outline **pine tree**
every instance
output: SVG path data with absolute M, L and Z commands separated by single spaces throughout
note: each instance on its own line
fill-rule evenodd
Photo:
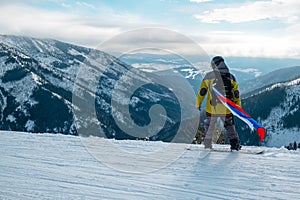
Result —
M 293 149 L 296 150 L 297 150 L 297 144 L 295 140 L 294 143 Z

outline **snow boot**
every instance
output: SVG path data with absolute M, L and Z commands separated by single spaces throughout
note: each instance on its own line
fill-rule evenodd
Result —
M 231 139 L 230 142 L 231 148 L 230 146 L 231 151 L 234 150 L 239 151 L 240 150 L 242 146 L 241 146 L 239 141 L 236 137 L 235 139 Z

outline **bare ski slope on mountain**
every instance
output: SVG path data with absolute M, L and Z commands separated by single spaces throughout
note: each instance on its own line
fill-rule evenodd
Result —
M 0 152 L 1 156 L 0 167 L 0 199 L 300 199 L 299 189 L 300 185 L 300 167 L 299 163 L 300 151 L 288 151 L 284 149 L 259 147 L 266 152 L 261 155 L 246 154 L 235 152 L 218 152 L 204 153 L 199 150 L 199 146 L 189 145 L 190 150 L 185 150 L 188 145 L 174 144 L 174 149 L 182 152 L 181 156 L 172 163 L 166 166 L 147 173 L 135 173 L 125 172 L 128 167 L 134 167 L 138 170 L 142 162 L 135 160 L 124 163 L 126 154 L 116 156 L 114 151 L 108 152 L 104 144 L 101 155 L 105 157 L 105 162 L 101 162 L 89 154 L 80 137 L 49 134 L 31 134 L 1 131 L 0 136 Z M 105 144 L 112 145 L 129 154 L 136 153 L 144 154 L 147 162 L 147 153 L 155 151 L 155 148 L 167 149 L 168 143 L 139 141 L 117 141 L 97 138 Z M 153 166 L 158 162 L 162 162 L 168 158 L 156 159 L 158 160 L 149 160 L 146 165 Z M 118 170 L 112 169 L 111 165 L 118 164 L 127 166 L 119 166 Z M 258 147 L 244 147 L 250 152 Z

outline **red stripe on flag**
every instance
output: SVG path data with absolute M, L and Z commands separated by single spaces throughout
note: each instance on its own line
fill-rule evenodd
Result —
M 229 99 L 221 95 L 218 95 L 218 98 L 222 101 L 235 108 L 242 112 L 246 117 L 252 117 L 247 113 L 239 106 L 233 102 Z

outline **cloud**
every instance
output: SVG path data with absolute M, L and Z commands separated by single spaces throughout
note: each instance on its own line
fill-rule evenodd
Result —
M 198 3 L 209 2 L 213 0 L 190 0 L 190 2 Z
M 143 16 L 137 15 L 127 11 L 117 11 L 110 7 L 95 5 L 83 5 L 84 0 L 64 3 L 62 0 L 48 0 L 62 6 L 58 10 L 34 7 L 22 4 L 20 0 L 12 0 L 14 4 L 9 4 L 9 1 L 1 5 L 0 10 L 1 15 L 0 22 L 0 34 L 5 34 L 24 35 L 42 38 L 52 38 L 84 46 L 95 47 L 100 43 L 116 35 L 130 30 L 147 27 L 167 27 L 149 20 L 152 16 L 147 16 L 147 21 Z M 299 23 L 288 23 L 283 26 L 279 26 L 266 32 L 253 30 L 249 31 L 246 29 L 239 30 L 236 26 L 216 26 L 209 32 L 203 25 L 201 28 L 194 26 L 192 28 L 187 25 L 182 23 L 182 28 L 177 31 L 191 37 L 198 42 L 201 47 L 211 55 L 219 54 L 224 56 L 277 57 L 300 57 L 300 28 Z M 185 54 L 200 54 L 194 51 L 195 47 L 189 44 L 176 34 L 167 33 L 163 31 L 153 32 L 149 32 L 136 32 L 127 38 L 123 38 L 122 42 L 116 41 L 111 47 L 113 50 L 122 52 L 140 45 L 144 45 L 158 47 L 162 49 L 167 49 Z M 296 19 L 300 6 L 296 7 L 297 1 L 289 0 L 293 3 L 281 3 L 282 11 L 278 13 L 278 16 L 285 16 L 285 20 L 289 18 L 291 22 Z M 230 8 L 226 8 L 207 12 L 206 19 L 215 23 L 232 19 L 220 14 L 220 17 L 215 17 L 215 21 L 209 18 Z M 281 1 L 277 0 L 271 1 L 259 1 L 264 3 L 269 2 L 277 5 Z M 245 21 L 246 16 L 243 12 L 244 20 L 242 16 L 234 15 L 241 21 Z M 243 4 L 243 6 L 253 6 L 257 8 L 257 3 L 253 3 Z M 296 6 L 289 11 L 286 14 L 286 10 L 292 5 Z M 148 33 L 152 38 L 146 38 Z M 233 6 L 233 10 L 239 8 Z M 256 19 L 262 19 L 258 15 Z M 269 7 L 270 11 L 275 8 Z M 189 6 L 199 6 L 193 4 Z M 172 27 L 171 23 L 168 27 Z
M 194 41 L 192 39 L 181 33 L 173 30 L 161 28 L 144 28 L 142 29 L 138 29 L 126 32 L 111 38 L 111 40 L 105 42 L 100 46 L 100 50 L 111 53 L 114 53 L 114 55 L 120 56 L 120 54 L 127 53 L 143 53 L 148 52 L 160 54 L 164 54 L 175 53 L 182 56 L 188 57 L 191 55 L 207 55 L 205 51 Z
M 4 5 L 11 4 L 15 4 L 24 3 L 24 0 L 1 0 L 1 5 L 3 6 Z M 36 2 L 38 2 L 38 0 L 27 0 L 27 2 L 31 3 Z
M 269 1 L 259 1 L 248 3 L 246 3 L 236 7 L 230 7 L 218 9 L 215 9 L 211 11 L 206 11 L 201 14 L 195 14 L 194 17 L 204 23 L 218 23 L 224 21 L 231 23 L 238 23 L 255 21 L 268 19 L 273 20 L 280 20 L 284 22 L 291 23 L 299 20 L 300 6 L 300 2 L 297 0 L 273 0 Z
M 29 36 L 43 38 L 52 38 L 85 46 L 94 47 L 98 45 L 101 42 L 127 29 L 131 29 L 144 23 L 144 21 L 138 16 L 127 13 L 117 13 L 110 9 L 102 7 L 102 11 L 100 15 L 95 14 L 91 15 L 84 14 L 78 11 L 71 13 L 72 9 L 68 9 L 71 5 L 69 4 L 62 4 L 62 2 L 56 2 L 67 10 L 50 10 L 28 6 L 16 3 L 17 4 L 6 4 L 0 7 L 1 18 L 0 19 L 0 34 L 26 35 Z M 92 5 L 86 4 L 82 2 L 78 2 L 72 5 L 74 6 L 82 6 L 87 7 L 90 9 L 99 9 Z
M 65 3 L 61 3 L 61 6 L 65 8 L 70 8 L 73 7 L 69 4 Z
M 209 55 L 239 56 L 246 57 L 262 57 L 285 58 L 300 58 L 300 42 L 299 27 L 295 26 L 289 28 L 281 30 L 277 33 L 276 31 L 270 31 L 269 35 L 264 35 L 257 33 L 250 32 L 220 31 L 214 31 L 207 33 L 202 33 L 207 35 L 206 40 L 200 40 L 196 39 L 202 47 L 207 51 Z M 296 30 L 292 35 L 290 32 L 290 30 Z
M 236 56 L 255 57 L 300 58 L 300 28 L 299 24 L 300 4 L 299 0 L 288 0 L 290 1 L 276 0 L 268 1 L 264 0 L 250 3 L 245 3 L 239 6 L 237 6 L 215 9 L 210 11 L 206 11 L 200 15 L 194 16 L 203 23 L 213 23 L 230 22 L 226 24 L 220 24 L 220 26 L 214 26 L 215 30 L 208 32 L 203 31 L 201 34 L 206 36 L 204 40 L 198 40 L 204 49 L 212 55 Z M 260 24 L 255 22 L 268 19 L 273 21 L 268 24 L 271 28 L 267 30 L 263 29 L 260 29 Z M 238 27 L 237 23 L 242 23 L 244 22 L 252 22 L 246 29 L 242 24 Z
M 85 7 L 95 10 L 96 8 L 94 5 L 84 2 L 77 1 L 76 4 L 76 5 Z
M 102 38 L 108 37 L 120 31 L 118 27 L 100 27 L 90 26 L 84 22 L 84 18 L 76 15 L 71 14 L 67 14 L 57 11 L 50 11 L 41 9 L 37 9 L 25 6 L 17 5 L 1 6 L 0 11 L 2 16 L 0 22 L 0 32 L 6 34 L 26 35 L 36 37 L 61 39 L 62 40 L 79 44 L 83 44 L 88 46 L 95 42 L 100 42 Z
M 65 9 L 66 13 L 59 10 L 50 10 L 22 5 L 8 5 L 0 7 L 1 18 L 0 19 L 0 34 L 22 35 L 41 38 L 52 38 L 79 45 L 95 48 L 100 44 L 108 40 L 117 35 L 122 34 L 106 46 L 101 46 L 101 50 L 109 52 L 122 52 L 134 50 L 138 47 L 146 48 L 150 47 L 154 47 L 158 53 L 165 53 L 168 51 L 180 52 L 182 54 L 187 54 L 191 53 L 195 54 L 200 52 L 199 49 L 194 51 L 196 43 L 186 44 L 186 38 L 179 33 L 165 30 L 147 28 L 140 31 L 129 31 L 147 27 L 153 27 L 153 23 L 145 20 L 136 15 L 126 12 L 116 12 L 109 8 L 101 7 L 101 15 L 84 15 L 80 12 L 69 13 L 69 4 L 63 6 L 61 2 L 57 2 Z M 86 5 L 77 2 L 71 6 L 82 6 L 86 7 Z M 90 9 L 98 9 L 96 6 Z
M 196 54 L 201 51 L 195 47 L 196 43 L 192 43 L 187 44 L 186 39 L 179 33 L 168 31 L 162 31 L 158 29 L 147 29 L 139 31 L 133 31 L 130 33 L 125 33 L 128 31 L 148 27 L 161 27 L 154 23 L 146 20 L 137 15 L 127 12 L 117 12 L 110 8 L 103 7 L 99 8 L 95 6 L 93 9 L 98 9 L 95 13 L 88 15 L 89 13 L 80 9 L 72 12 L 74 7 L 81 6 L 88 7 L 78 1 L 73 4 L 62 4 L 62 2 L 57 2 L 57 5 L 60 5 L 62 9 L 58 10 L 46 9 L 33 7 L 19 4 L 7 5 L 0 7 L 1 18 L 0 19 L 0 34 L 5 34 L 22 35 L 41 38 L 52 38 L 84 46 L 95 48 L 101 43 L 109 39 L 118 34 L 122 33 L 121 37 L 109 44 L 107 51 L 113 52 L 117 51 L 122 52 L 135 49 L 138 47 L 152 47 L 157 48 L 157 51 L 164 53 L 169 50 L 183 54 L 187 54 L 191 53 Z M 69 9 L 71 5 L 73 9 Z M 97 15 L 98 11 L 101 14 Z

